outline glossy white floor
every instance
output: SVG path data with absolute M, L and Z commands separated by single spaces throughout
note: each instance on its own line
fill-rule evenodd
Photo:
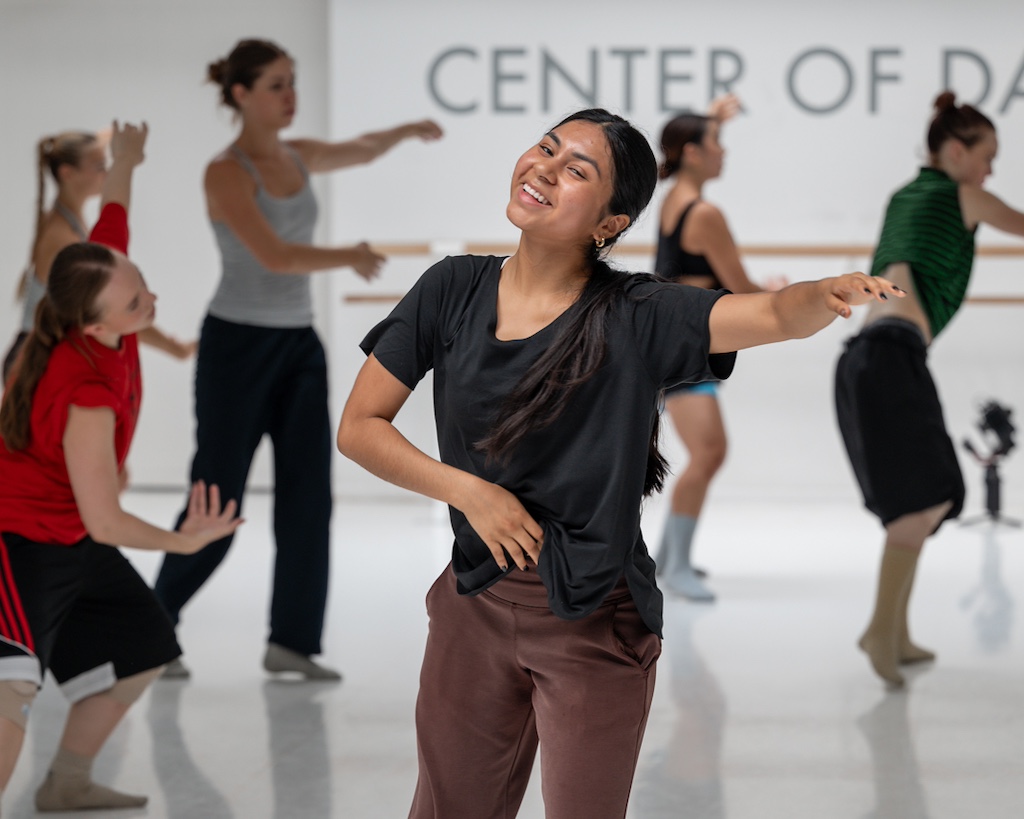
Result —
M 1024 531 L 990 527 L 946 527 L 924 556 L 912 612 L 917 639 L 940 653 L 938 663 L 914 673 L 906 692 L 887 693 L 853 645 L 870 607 L 880 538 L 875 523 L 852 502 L 840 504 L 711 503 L 699 534 L 699 557 L 720 597 L 713 606 L 668 600 L 666 638 L 656 694 L 629 815 L 633 819 L 864 819 L 1007 819 L 1024 815 L 1024 643 L 1016 616 L 1017 590 L 1024 588 Z M 346 674 L 340 686 L 268 680 L 260 668 L 271 558 L 267 497 L 256 495 L 247 502 L 245 531 L 226 563 L 187 611 L 180 635 L 194 678 L 188 682 L 158 681 L 116 733 L 97 765 L 99 780 L 151 796 L 148 810 L 91 814 L 186 819 L 388 819 L 406 816 L 416 773 L 412 712 L 425 625 L 422 596 L 447 559 L 449 537 L 444 516 L 428 505 L 336 505 L 332 592 L 324 659 Z M 48 684 L 33 716 L 26 747 L 3 807 L 5 817 L 32 816 L 31 795 L 55 746 L 65 703 Z M 134 494 L 129 505 L 153 521 L 170 521 L 179 497 Z M 519 815 L 528 819 L 544 817 L 536 780 Z M 644 525 L 653 540 L 665 511 L 660 500 L 649 507 Z M 152 556 L 132 553 L 147 578 L 157 565 Z

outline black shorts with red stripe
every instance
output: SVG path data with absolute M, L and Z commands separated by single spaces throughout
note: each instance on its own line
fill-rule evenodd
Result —
M 108 689 L 118 680 L 165 664 L 181 654 L 170 619 L 140 575 L 117 548 L 97 543 L 88 537 L 71 546 L 36 543 L 13 533 L 0 534 L 0 679 L 26 679 L 40 684 L 46 668 L 50 670 L 71 702 Z

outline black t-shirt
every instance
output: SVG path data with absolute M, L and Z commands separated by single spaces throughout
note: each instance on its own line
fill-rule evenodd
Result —
M 430 268 L 387 318 L 373 329 L 359 345 L 411 390 L 433 368 L 435 417 L 441 461 L 501 486 L 515 495 L 544 530 L 544 543 L 538 567 L 553 613 L 568 620 L 585 617 L 597 608 L 623 575 L 644 621 L 655 634 L 662 631 L 662 596 L 655 583 L 654 566 L 641 537 L 640 514 L 650 438 L 661 390 L 674 384 L 729 377 L 736 354 L 709 356 L 708 314 L 721 292 L 638 279 L 628 282 L 606 325 L 606 354 L 601 368 L 574 393 L 566 409 L 552 424 L 524 435 L 507 462 L 489 458 L 474 446 L 490 429 L 508 393 L 556 337 L 566 313 L 529 338 L 503 342 L 495 338 L 498 286 L 503 258 L 464 256 L 446 258 Z M 501 579 L 504 574 L 460 510 L 449 509 L 455 537 L 452 561 L 461 594 L 477 594 Z

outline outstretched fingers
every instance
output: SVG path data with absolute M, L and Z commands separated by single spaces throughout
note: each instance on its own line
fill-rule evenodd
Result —
M 190 492 L 187 514 L 180 528 L 184 532 L 192 534 L 204 534 L 210 539 L 218 539 L 232 533 L 244 520 L 236 516 L 238 505 L 235 499 L 231 499 L 222 505 L 220 490 L 216 484 L 207 486 L 203 480 L 198 480 L 193 485 Z
M 891 282 L 883 278 L 870 276 L 858 272 L 837 277 L 831 280 L 825 294 L 825 303 L 828 309 L 845 318 L 851 315 L 851 307 L 874 301 L 886 301 L 890 296 L 901 298 L 905 296 L 906 292 Z

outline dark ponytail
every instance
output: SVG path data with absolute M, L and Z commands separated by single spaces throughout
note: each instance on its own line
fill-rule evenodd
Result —
M 708 116 L 690 113 L 683 113 L 672 118 L 663 128 L 660 141 L 663 160 L 659 167 L 659 179 L 666 179 L 674 175 L 683 165 L 684 148 L 688 144 L 701 144 L 707 131 L 708 125 L 711 120 Z
M 32 408 L 35 391 L 47 367 L 54 348 L 72 331 L 80 329 L 99 320 L 100 314 L 97 298 L 109 279 L 116 258 L 106 246 L 83 242 L 70 245 L 59 252 L 51 268 L 46 292 L 36 309 L 34 326 L 15 362 L 0 408 L 0 435 L 9 451 L 22 450 L 29 445 Z
M 602 251 L 590 244 L 587 257 L 590 273 L 578 300 L 569 308 L 556 339 L 529 369 L 505 400 L 489 433 L 476 445 L 479 450 L 499 460 L 507 459 L 523 437 L 533 430 L 549 426 L 561 415 L 575 391 L 599 370 L 606 352 L 606 327 L 612 309 L 624 295 L 627 283 L 636 279 L 635 275 L 611 268 L 601 255 L 618 240 L 621 233 L 607 239 Z M 657 162 L 646 138 L 627 121 L 602 109 L 586 109 L 564 119 L 555 128 L 572 121 L 586 121 L 602 126 L 613 158 L 613 193 L 606 211 L 611 214 L 626 214 L 633 225 L 650 201 L 657 183 Z M 652 430 L 644 492 L 647 496 L 662 489 L 668 465 L 658 447 L 660 422 L 657 416 Z

